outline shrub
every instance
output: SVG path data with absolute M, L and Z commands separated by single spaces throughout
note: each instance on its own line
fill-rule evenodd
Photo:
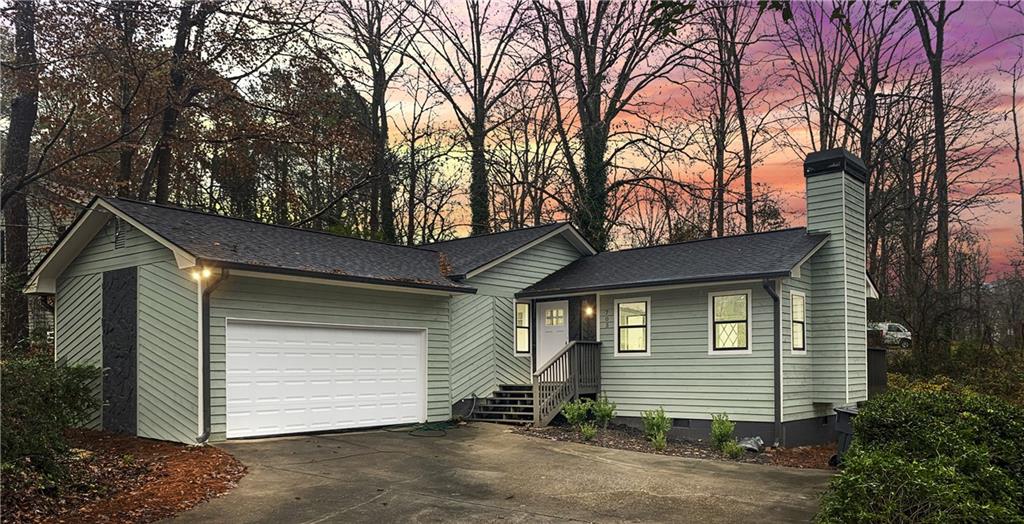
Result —
M 727 440 L 719 450 L 729 458 L 734 459 L 742 458 L 747 451 L 739 445 L 735 440 Z
M 596 435 L 598 430 L 597 425 L 593 422 L 588 421 L 581 424 L 579 428 L 582 438 L 586 441 L 592 440 Z
M 59 459 L 67 450 L 64 434 L 64 429 L 85 423 L 100 405 L 99 399 L 93 394 L 93 385 L 100 377 L 100 369 L 90 366 L 60 366 L 47 357 L 38 356 L 7 360 L 0 363 L 0 394 L 4 406 L 0 413 L 0 452 L 4 469 L 16 467 L 30 467 L 47 474 L 61 474 Z
M 665 446 L 667 438 L 667 433 L 671 427 L 672 423 L 671 419 L 667 417 L 662 406 L 655 410 L 643 411 L 641 412 L 644 428 L 644 432 L 647 437 L 654 445 L 655 449 L 662 450 Z
M 615 417 L 616 411 L 616 403 L 609 401 L 605 394 L 601 394 L 597 400 L 592 404 L 591 409 L 594 415 L 596 421 L 601 427 L 606 429 L 610 421 Z
M 844 471 L 833 479 L 824 497 L 818 519 L 826 522 L 913 521 L 1019 521 L 1024 515 L 1024 408 L 991 397 L 969 393 L 955 394 L 939 391 L 893 390 L 866 403 L 854 421 L 854 445 L 844 459 Z
M 592 401 L 588 399 L 581 398 L 573 401 L 567 402 L 563 407 L 562 412 L 569 424 L 576 428 L 580 428 L 582 424 L 586 421 L 590 413 Z
M 727 414 L 712 414 L 711 435 L 712 446 L 718 450 L 724 452 L 728 443 L 735 443 L 734 436 L 735 423 L 729 420 Z
M 651 438 L 652 445 L 656 451 L 662 451 L 666 448 L 667 442 L 667 434 L 661 433 Z

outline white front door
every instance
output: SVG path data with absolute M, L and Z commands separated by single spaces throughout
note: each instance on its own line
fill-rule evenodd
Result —
M 270 435 L 423 422 L 426 417 L 425 331 L 413 330 L 256 322 L 229 321 L 226 330 L 226 432 L 228 438 Z
M 559 351 L 568 343 L 568 301 L 557 301 L 553 302 L 539 302 L 536 307 L 537 315 L 536 321 L 537 331 L 537 358 L 536 369 L 540 369 Z

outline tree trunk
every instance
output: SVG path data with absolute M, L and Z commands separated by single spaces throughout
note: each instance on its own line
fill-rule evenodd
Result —
M 180 9 L 170 67 L 170 84 L 162 116 L 158 140 L 145 169 L 138 194 L 139 200 L 148 200 L 155 175 L 156 185 L 156 203 L 168 203 L 170 187 L 171 144 L 181 110 L 181 105 L 184 101 L 183 90 L 185 81 L 184 60 L 191 31 L 196 22 L 193 18 L 195 2 L 191 1 L 183 4 Z
M 1018 180 L 1018 187 L 1020 198 L 1020 209 L 1021 213 L 1020 220 L 1022 240 L 1024 242 L 1024 162 L 1022 162 L 1022 143 L 1020 129 L 1020 125 L 1018 120 L 1017 95 L 1018 82 L 1020 78 L 1016 65 L 1013 70 L 1013 74 L 1011 86 L 1011 112 L 1014 135 L 1014 157 Z
M 490 232 L 490 202 L 485 150 L 485 123 L 479 118 L 474 126 L 470 140 L 472 150 L 471 167 L 470 201 L 472 228 L 472 235 L 486 234 Z
M 119 155 L 119 171 L 117 181 L 117 195 L 124 197 L 132 196 L 130 184 L 132 179 L 134 152 L 134 146 L 129 138 L 132 126 L 131 116 L 132 112 L 131 107 L 134 96 L 131 83 L 132 74 L 130 57 L 136 28 L 135 11 L 136 7 L 130 2 L 120 1 L 115 4 L 115 13 L 121 34 L 121 68 L 119 81 L 120 95 L 120 129 L 121 141 Z
M 608 138 L 601 123 L 592 123 L 585 126 L 583 131 L 584 147 L 584 186 L 582 194 L 577 197 L 580 201 L 578 205 L 580 210 L 578 221 L 583 234 L 599 252 L 605 250 L 609 241 L 606 227 L 607 199 L 607 182 L 608 176 L 605 158 Z
M 13 68 L 13 83 L 14 95 L 11 101 L 10 118 L 4 155 L 2 182 L 4 188 L 13 187 L 27 176 L 31 137 L 36 122 L 38 109 L 39 80 L 34 29 L 36 18 L 35 2 L 22 0 L 14 3 L 15 54 Z M 11 194 L 3 204 L 5 263 L 3 278 L 2 335 L 0 347 L 5 351 L 26 350 L 28 338 L 28 301 L 22 290 L 27 277 L 29 259 L 28 244 L 28 213 L 25 193 L 23 189 Z

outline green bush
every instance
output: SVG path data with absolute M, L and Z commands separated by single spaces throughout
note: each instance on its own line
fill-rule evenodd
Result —
M 665 415 L 664 408 L 660 407 L 655 410 L 643 411 L 641 412 L 644 428 L 644 432 L 647 437 L 659 451 L 664 449 L 667 438 L 667 434 L 670 429 L 673 421 Z
M 969 393 L 957 394 L 940 391 L 893 390 L 866 403 L 854 421 L 854 444 L 844 459 L 844 471 L 833 479 L 823 499 L 818 520 L 824 522 L 861 522 L 1024 521 L 1024 409 L 994 397 Z
M 85 423 L 101 404 L 93 393 L 93 385 L 100 377 L 100 369 L 89 366 L 57 366 L 50 358 L 37 356 L 7 360 L 0 363 L 0 394 L 3 404 L 0 415 L 0 454 L 4 468 L 28 467 L 49 474 L 61 474 L 59 458 L 68 450 L 63 430 Z
M 568 402 L 563 406 L 562 413 L 570 425 L 576 428 L 580 428 L 582 424 L 586 421 L 590 413 L 592 401 L 589 399 L 583 398 Z
M 592 440 L 596 435 L 598 430 L 597 425 L 593 422 L 588 421 L 581 424 L 579 428 L 582 438 L 586 441 Z
M 605 394 L 601 394 L 596 401 L 592 404 L 591 409 L 594 415 L 596 421 L 601 427 L 606 429 L 610 421 L 615 417 L 616 411 L 616 404 L 608 400 L 607 396 Z
M 718 450 L 724 452 L 728 443 L 735 443 L 734 435 L 735 423 L 730 421 L 726 413 L 712 414 L 711 435 L 712 446 Z
M 656 451 L 662 451 L 666 448 L 667 444 L 667 435 L 663 433 L 658 434 L 651 438 L 652 445 Z
M 719 450 L 729 458 L 734 459 L 742 458 L 747 451 L 739 445 L 735 440 L 727 440 Z

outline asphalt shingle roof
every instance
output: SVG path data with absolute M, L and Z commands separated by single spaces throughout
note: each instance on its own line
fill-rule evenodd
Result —
M 421 245 L 420 248 L 444 252 L 452 269 L 449 274 L 463 276 L 478 268 L 542 237 L 564 226 L 567 222 L 556 222 L 539 226 L 457 239 L 453 240 Z
M 808 234 L 804 227 L 771 232 L 706 239 L 644 248 L 606 252 L 581 258 L 517 294 L 524 297 L 619 288 L 720 281 L 783 276 L 788 274 L 802 259 L 813 251 L 829 235 L 821 233 Z
M 440 255 L 436 251 L 344 237 L 328 233 L 233 218 L 174 207 L 114 198 L 102 198 L 105 202 L 128 215 L 181 249 L 204 261 L 227 266 L 288 273 L 321 275 L 342 280 L 373 282 L 414 287 L 473 292 L 473 288 L 450 280 L 442 272 Z

